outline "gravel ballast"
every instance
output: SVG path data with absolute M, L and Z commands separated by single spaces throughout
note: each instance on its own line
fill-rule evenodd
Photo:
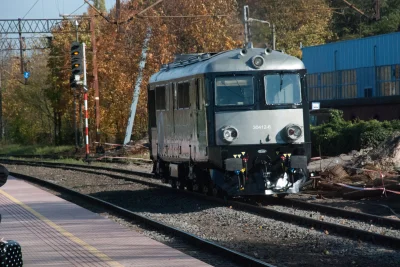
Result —
M 331 235 L 328 231 L 319 231 L 282 222 L 241 211 L 237 211 L 230 208 L 206 201 L 202 201 L 180 193 L 140 184 L 125 180 L 116 180 L 106 176 L 52 168 L 22 166 L 4 165 L 12 172 L 29 175 L 56 183 L 86 194 L 105 200 L 143 215 L 168 224 L 185 231 L 278 266 L 398 266 L 400 262 L 400 255 L 398 251 Z M 383 229 L 360 222 L 353 226 L 360 229 L 369 230 L 382 234 Z M 271 208 L 286 212 L 303 213 L 304 216 L 310 216 L 309 211 L 292 209 L 276 206 Z M 324 216 L 323 219 L 328 221 L 338 220 L 334 223 L 340 223 L 344 219 Z M 387 229 L 386 234 L 399 236 L 398 231 Z M 312 216 L 321 219 L 322 215 L 314 212 Z

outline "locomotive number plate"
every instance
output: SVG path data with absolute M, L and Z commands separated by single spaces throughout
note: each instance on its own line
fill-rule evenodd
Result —
M 253 125 L 253 130 L 262 130 L 271 129 L 271 125 Z

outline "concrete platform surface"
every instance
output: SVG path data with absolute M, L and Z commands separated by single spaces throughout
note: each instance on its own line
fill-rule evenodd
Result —
M 0 212 L 2 219 L 0 226 L 0 238 L 15 240 L 21 244 L 23 256 L 24 266 L 138 266 L 146 266 L 197 267 L 210 266 L 179 251 L 146 237 L 138 232 L 133 231 L 110 220 L 42 190 L 24 181 L 9 177 L 8 181 L 0 190 Z

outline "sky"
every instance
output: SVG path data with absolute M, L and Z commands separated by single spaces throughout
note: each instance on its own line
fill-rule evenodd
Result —
M 5 19 L 16 19 L 20 18 L 31 19 L 55 19 L 62 18 L 58 15 L 63 14 L 70 14 L 73 12 L 78 15 L 83 13 L 83 12 L 87 11 L 88 5 L 82 0 L 0 0 L 0 20 Z M 105 0 L 107 11 L 115 5 L 116 0 Z M 84 4 L 81 8 L 78 8 L 83 4 Z

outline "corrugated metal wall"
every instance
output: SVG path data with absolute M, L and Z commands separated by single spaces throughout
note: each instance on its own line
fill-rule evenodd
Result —
M 400 95 L 400 32 L 371 37 L 303 48 L 303 60 L 308 72 L 309 99 L 312 101 L 317 100 L 352 99 L 359 98 L 380 97 Z
M 303 61 L 309 73 L 331 72 L 337 70 L 344 70 L 361 68 L 396 64 L 400 64 L 400 32 L 370 37 L 333 43 L 322 45 L 303 48 Z

